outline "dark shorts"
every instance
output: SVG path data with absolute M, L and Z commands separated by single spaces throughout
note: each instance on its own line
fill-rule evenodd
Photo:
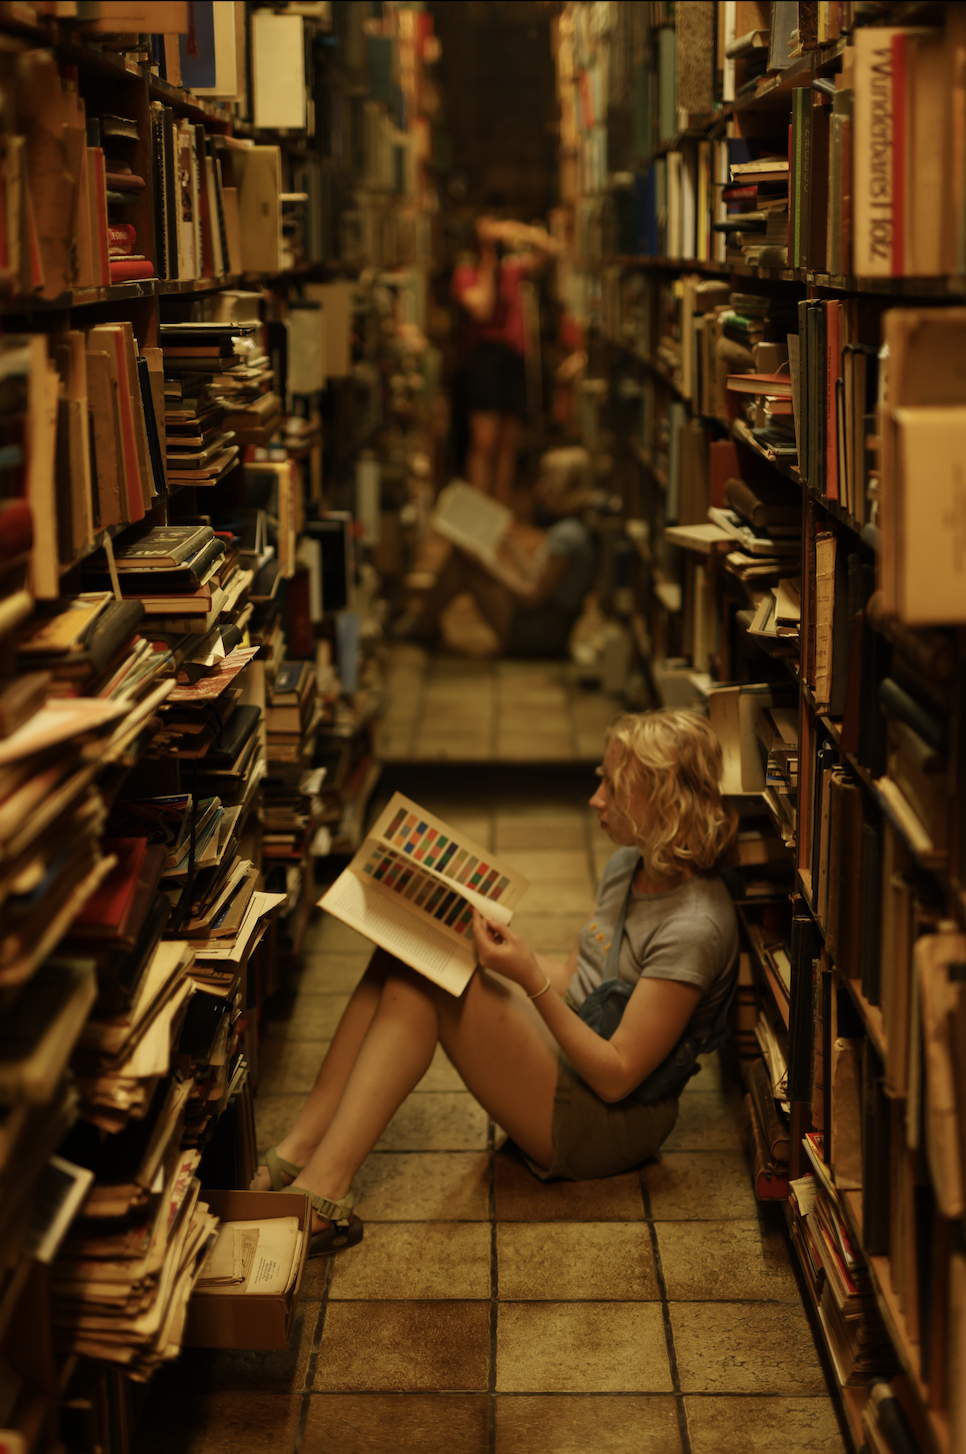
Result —
M 475 347 L 466 360 L 463 379 L 463 399 L 465 407 L 469 412 L 491 412 L 516 415 L 524 419 L 527 409 L 526 370 L 523 357 L 508 345 L 497 342 L 484 342 Z

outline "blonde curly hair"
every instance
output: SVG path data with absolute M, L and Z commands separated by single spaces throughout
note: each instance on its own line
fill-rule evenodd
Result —
M 640 850 L 648 873 L 660 878 L 675 878 L 685 867 L 697 872 L 711 872 L 730 852 L 737 834 L 737 814 L 732 806 L 723 802 L 719 786 L 722 769 L 721 746 L 707 719 L 693 711 L 666 708 L 639 714 L 621 714 L 606 731 L 605 747 L 616 742 L 622 754 L 613 776 L 613 795 L 619 809 L 634 824 L 634 843 Z M 639 825 L 630 815 L 632 789 L 641 789 L 648 809 L 644 823 Z

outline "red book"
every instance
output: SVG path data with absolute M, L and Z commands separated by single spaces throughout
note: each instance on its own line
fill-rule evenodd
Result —
M 133 253 L 136 245 L 136 235 L 135 228 L 130 223 L 113 223 L 108 226 L 107 232 L 109 251 L 111 257 L 125 256 Z
M 713 441 L 709 446 L 709 504 L 720 508 L 725 506 L 725 483 L 727 479 L 740 476 L 740 469 L 736 449 L 732 440 Z
M 152 261 L 121 257 L 111 257 L 110 262 L 110 275 L 111 283 L 118 283 L 155 277 L 155 267 Z
M 112 935 L 119 933 L 132 903 L 148 845 L 146 838 L 104 838 L 102 842 L 104 853 L 116 855 L 117 863 L 88 900 L 75 920 L 71 930 L 71 934 Z
M 32 548 L 34 537 L 31 507 L 26 500 L 14 499 L 0 503 L 0 562 L 6 562 L 26 553 Z

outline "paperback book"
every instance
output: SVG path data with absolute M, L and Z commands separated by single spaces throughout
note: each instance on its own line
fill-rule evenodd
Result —
M 473 907 L 500 924 L 508 924 L 530 882 L 458 830 L 454 830 L 397 792 L 346 869 L 321 899 L 320 906 L 451 993 L 459 996 L 472 976 L 478 960 L 472 932 Z

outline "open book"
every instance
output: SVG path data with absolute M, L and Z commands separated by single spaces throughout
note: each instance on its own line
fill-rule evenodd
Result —
M 456 545 L 484 559 L 492 559 L 513 520 L 512 511 L 477 489 L 465 482 L 457 480 L 444 488 L 439 494 L 431 521 L 433 528 Z
M 432 816 L 397 792 L 346 869 L 321 899 L 320 906 L 456 996 L 460 995 L 471 977 L 478 960 L 472 932 L 472 907 L 498 922 L 508 924 L 530 882 L 459 831 Z

